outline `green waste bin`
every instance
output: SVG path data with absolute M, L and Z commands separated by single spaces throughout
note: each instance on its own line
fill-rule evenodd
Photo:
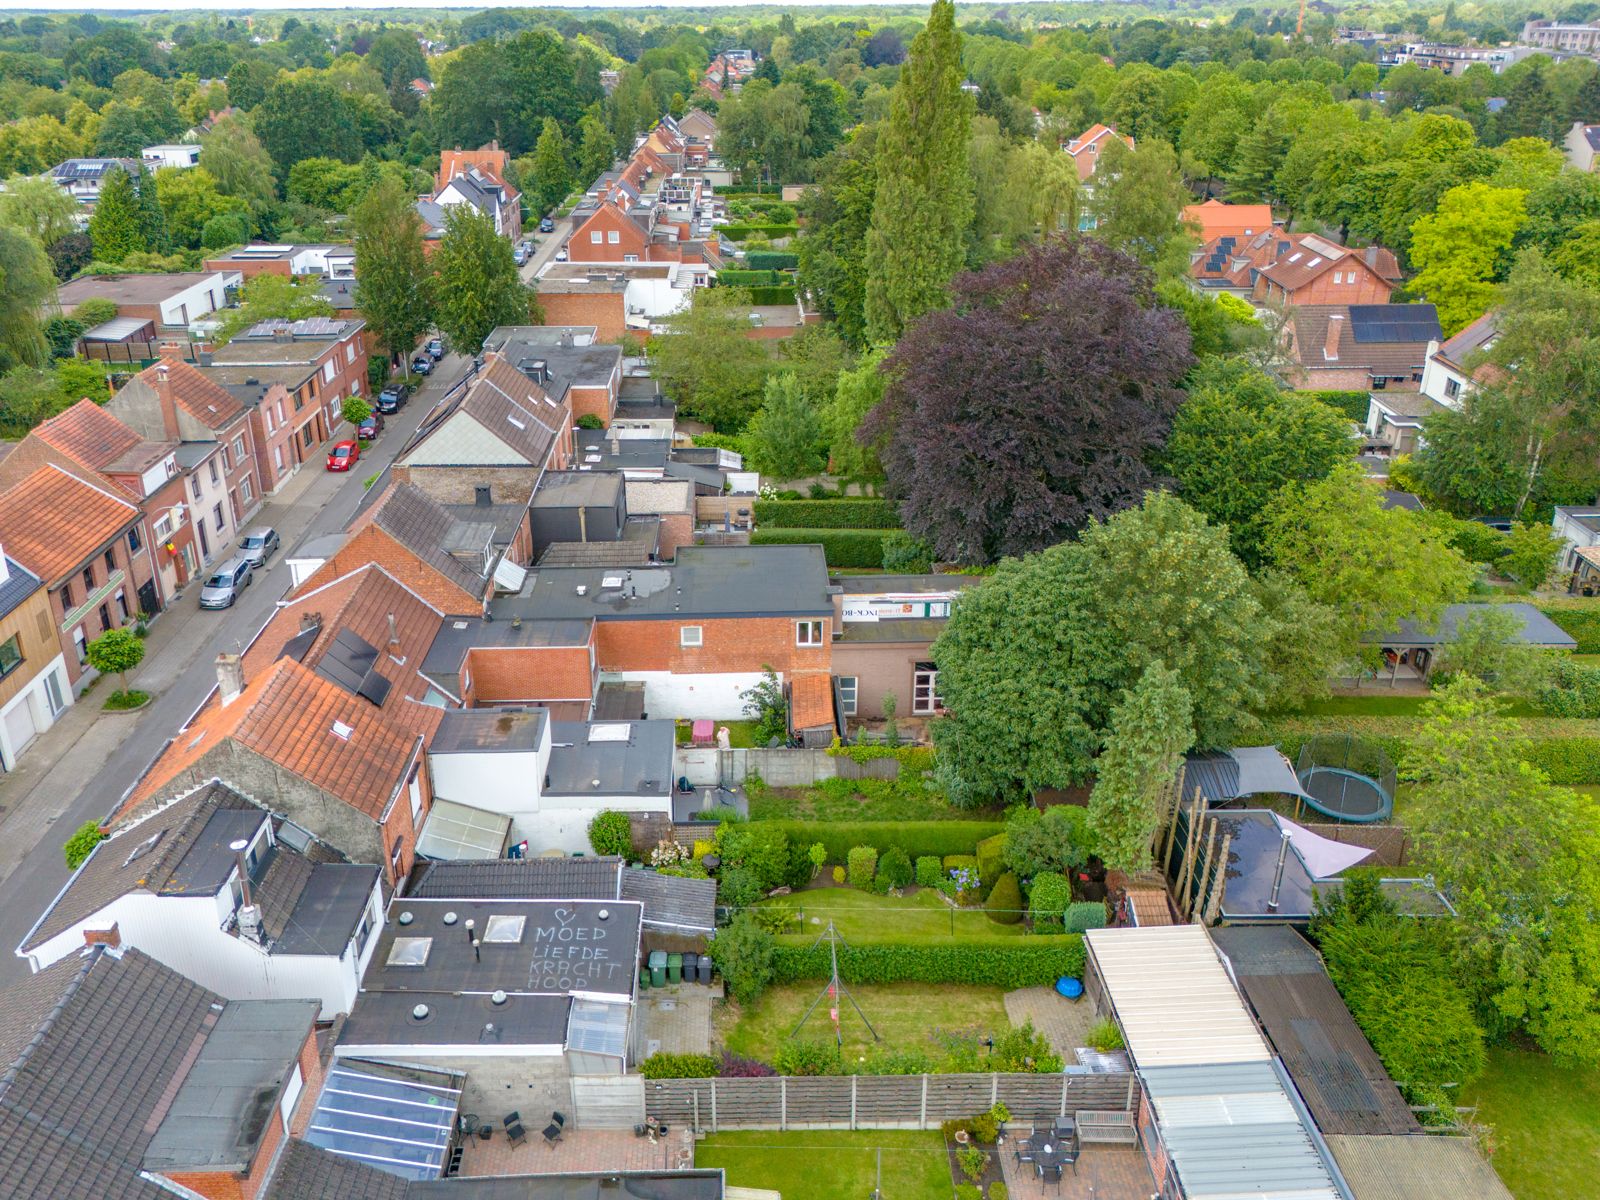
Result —
M 651 975 L 648 966 L 641 965 L 639 969 L 639 982 L 641 990 L 648 990 L 651 986 Z
M 683 955 L 679 953 L 672 953 L 667 956 L 668 981 L 673 984 L 678 984 L 682 982 L 682 971 Z
M 666 986 L 668 957 L 665 951 L 652 951 L 649 955 L 648 962 L 652 986 L 660 988 Z

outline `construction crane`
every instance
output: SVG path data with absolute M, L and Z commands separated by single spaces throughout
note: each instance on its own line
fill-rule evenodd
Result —
M 1303 28 L 1306 9 L 1306 0 L 1300 0 L 1298 17 L 1296 29 L 1296 41 L 1301 39 L 1303 32 Z

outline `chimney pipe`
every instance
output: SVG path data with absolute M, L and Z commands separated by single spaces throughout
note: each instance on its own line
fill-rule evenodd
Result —
M 1276 865 L 1273 884 L 1270 897 L 1267 906 L 1269 912 L 1276 912 L 1279 905 L 1279 898 L 1290 840 L 1290 835 L 1286 830 L 1281 837 L 1280 849 Z
M 232 653 L 219 653 L 215 660 L 220 702 L 224 707 L 233 702 L 244 690 L 245 683 L 241 655 Z
M 1345 318 L 1342 314 L 1331 314 L 1328 319 L 1324 350 L 1324 358 L 1328 361 L 1337 361 L 1339 357 L 1338 352 L 1338 345 L 1343 322 Z

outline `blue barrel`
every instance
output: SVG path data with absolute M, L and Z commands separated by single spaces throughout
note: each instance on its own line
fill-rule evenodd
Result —
M 1062 977 L 1055 983 L 1055 990 L 1064 997 L 1073 1000 L 1080 998 L 1083 994 L 1084 989 L 1081 981 L 1071 977 Z

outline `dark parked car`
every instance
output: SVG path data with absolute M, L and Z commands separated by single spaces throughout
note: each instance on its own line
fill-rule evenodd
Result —
M 436 361 L 442 359 L 444 352 L 444 345 L 441 339 L 436 338 L 431 340 L 427 343 L 426 352 L 429 357 Z
M 387 415 L 398 413 L 405 403 L 409 395 L 409 389 L 404 383 L 391 383 L 382 390 L 377 400 L 376 407 L 378 412 Z
M 266 561 L 279 547 L 280 541 L 278 533 L 272 527 L 262 526 L 248 530 L 239 543 L 239 557 L 251 563 L 252 567 L 262 567 Z
M 422 353 L 415 356 L 411 362 L 411 370 L 423 376 L 429 376 L 434 368 L 434 361 L 427 353 Z
M 249 561 L 241 557 L 235 557 L 222 562 L 206 580 L 200 593 L 199 604 L 201 608 L 216 609 L 231 607 L 245 588 L 252 582 L 253 569 Z
M 357 438 L 369 441 L 376 438 L 382 431 L 384 426 L 383 416 L 376 412 L 372 412 L 357 425 Z
M 554 231 L 554 221 L 549 217 L 545 217 L 540 222 L 538 228 L 540 233 L 550 233 Z

